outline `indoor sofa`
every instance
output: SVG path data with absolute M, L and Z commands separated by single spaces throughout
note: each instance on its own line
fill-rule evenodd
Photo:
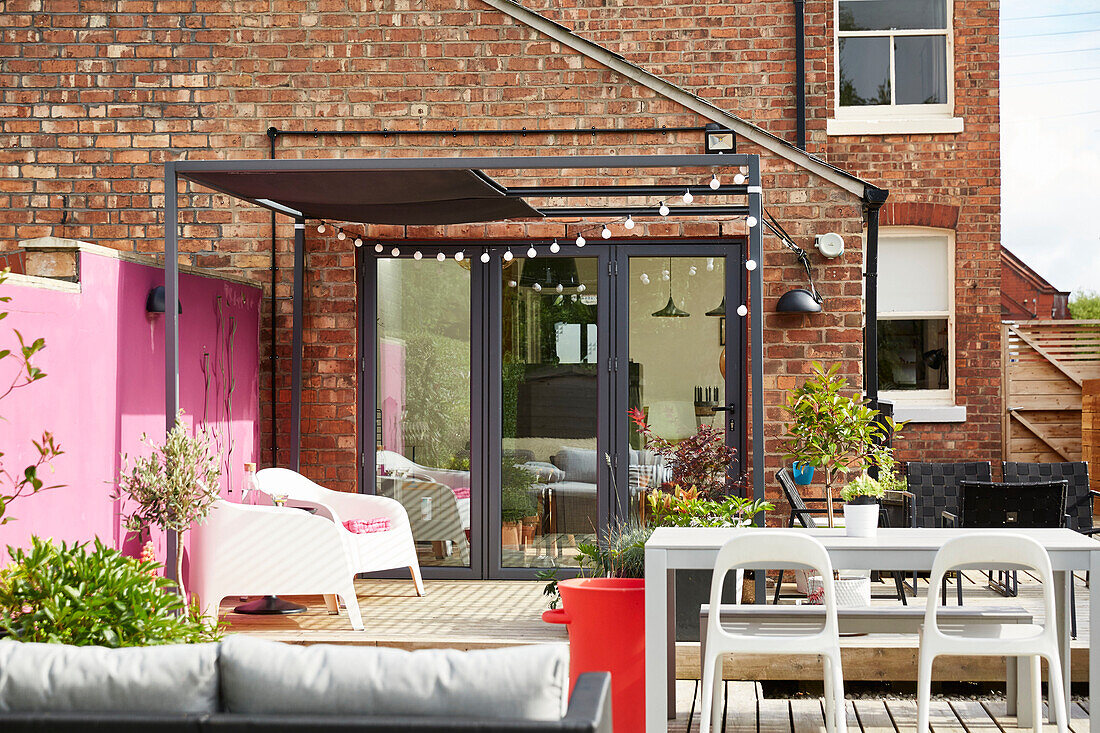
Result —
M 610 674 L 581 674 L 569 696 L 568 648 L 558 643 L 473 651 L 439 650 L 405 651 L 378 647 L 284 644 L 237 635 L 218 643 L 114 649 L 0 641 L 0 730 L 10 733 L 89 731 L 191 733 L 207 731 L 404 731 L 415 733 L 446 731 L 611 733 Z

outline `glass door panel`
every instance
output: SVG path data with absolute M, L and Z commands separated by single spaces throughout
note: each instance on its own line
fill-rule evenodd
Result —
M 501 453 L 499 521 L 501 528 L 501 568 L 577 566 L 577 544 L 594 541 L 599 523 L 599 477 L 602 458 L 598 442 L 599 400 L 597 357 L 599 260 L 595 257 L 548 257 L 544 258 L 516 258 L 503 262 L 501 292 L 502 314 L 501 345 Z
M 674 443 L 694 435 L 703 423 L 725 434 L 726 382 L 720 362 L 725 352 L 726 260 L 723 256 L 630 257 L 628 296 L 628 407 L 641 410 L 653 433 Z M 648 450 L 633 423 L 627 423 L 629 504 L 636 513 L 642 506 L 642 493 L 671 479 L 665 462 Z
M 377 365 L 375 430 L 377 493 L 399 500 L 408 513 L 420 566 L 470 567 L 471 448 L 471 273 L 467 262 L 382 258 L 377 262 Z

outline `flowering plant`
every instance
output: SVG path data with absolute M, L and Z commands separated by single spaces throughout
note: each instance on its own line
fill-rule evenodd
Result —
M 646 441 L 646 446 L 663 459 L 671 472 L 671 478 L 661 486 L 666 490 L 694 490 L 698 496 L 707 499 L 715 499 L 725 496 L 736 486 L 744 481 L 744 476 L 734 478 L 729 475 L 736 462 L 737 450 L 727 445 L 723 432 L 702 424 L 694 435 L 674 443 L 655 434 L 646 422 L 645 415 L 640 409 L 632 408 L 627 414 Z

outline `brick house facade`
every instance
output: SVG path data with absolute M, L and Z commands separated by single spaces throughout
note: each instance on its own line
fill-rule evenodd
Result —
M 17 264 L 19 241 L 42 236 L 67 237 L 140 253 L 162 253 L 163 161 L 177 159 L 293 157 L 702 153 L 701 135 L 689 132 L 590 134 L 588 128 L 699 126 L 714 120 L 676 97 L 526 24 L 497 4 L 476 0 L 268 3 L 12 0 L 0 18 L 0 166 L 0 245 Z M 809 0 L 805 4 L 807 151 L 890 192 L 881 225 L 946 229 L 953 239 L 954 402 L 965 409 L 965 422 L 913 422 L 898 445 L 901 459 L 1000 459 L 999 239 L 998 5 L 994 2 L 955 4 L 952 18 L 954 115 L 964 127 L 953 133 L 829 134 L 828 121 L 834 114 L 834 2 Z M 795 116 L 793 3 L 631 0 L 627 5 L 593 7 L 532 2 L 530 8 L 695 97 L 794 143 Z M 766 205 L 803 248 L 813 250 L 813 235 L 838 231 L 848 244 L 841 259 L 812 258 L 815 281 L 825 300 L 824 313 L 802 316 L 773 313 L 777 298 L 805 277 L 794 257 L 771 236 L 765 236 L 765 434 L 768 471 L 781 464 L 784 395 L 817 360 L 839 362 L 857 389 L 862 384 L 862 206 L 858 196 L 800 164 L 796 150 L 777 155 L 778 144 L 757 145 L 741 136 L 737 151 L 762 154 Z M 356 293 L 353 245 L 308 227 L 302 453 L 304 473 L 336 489 L 356 489 Z M 272 221 L 268 213 L 196 187 L 182 189 L 180 243 L 186 264 L 243 273 L 270 288 Z M 278 375 L 273 390 L 266 368 L 261 376 L 263 465 L 285 462 L 289 411 L 291 227 L 281 220 L 275 229 Z M 363 234 L 376 239 L 558 236 L 561 226 L 518 223 L 453 227 L 368 227 Z M 719 221 L 640 222 L 634 237 L 718 236 Z M 440 129 L 439 137 L 325 136 L 324 131 Z M 271 318 L 264 314 L 261 362 L 270 359 Z M 268 127 L 319 133 L 268 138 Z M 492 131 L 523 127 L 560 133 L 500 134 Z M 743 220 L 724 223 L 724 234 L 743 232 Z M 445 135 L 456 126 L 480 135 Z
M 1001 314 L 1003 319 L 1008 321 L 1042 319 L 1070 319 L 1069 306 L 1070 291 L 1060 291 L 1009 250 L 1001 247 L 1002 278 L 1001 303 Z

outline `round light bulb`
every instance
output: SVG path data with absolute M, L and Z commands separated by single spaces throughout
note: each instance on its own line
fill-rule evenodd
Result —
M 445 261 L 446 257 L 446 256 L 443 252 L 439 252 L 436 256 L 437 261 L 441 262 Z
M 749 228 L 757 227 L 758 222 L 757 218 L 753 216 L 748 216 L 746 219 L 746 223 Z
M 541 284 L 540 284 L 536 282 L 532 285 L 533 289 L 537 292 L 541 292 L 542 288 Z
M 577 291 L 579 292 L 583 292 L 586 290 L 586 286 L 582 283 L 577 286 Z
M 635 223 L 629 214 L 624 224 L 624 227 L 629 230 L 633 229 L 635 227 Z
M 707 271 L 713 271 L 715 267 L 714 258 L 707 258 L 706 267 Z
M 662 201 L 658 210 L 660 216 L 664 217 L 669 215 L 670 211 L 669 207 Z
M 662 278 L 662 280 L 667 281 L 671 280 L 671 274 L 669 270 L 663 270 L 661 274 Z
M 354 246 L 356 247 L 360 247 L 363 245 L 363 241 L 361 237 L 356 237 L 354 241 Z
M 576 247 L 584 247 L 586 243 L 585 239 L 582 235 L 578 235 L 576 239 Z
M 747 166 L 740 166 L 739 168 L 739 172 L 746 175 L 749 173 L 749 167 Z
M 489 253 L 485 252 L 483 252 L 480 256 L 480 261 L 483 263 L 487 263 L 490 261 L 490 257 Z
M 738 306 L 736 311 L 738 315 L 743 317 L 747 315 L 748 309 L 746 305 L 743 304 Z
M 464 252 L 460 251 L 455 253 L 454 258 L 456 262 L 461 262 L 464 258 Z
M 693 265 L 689 267 L 688 273 L 691 277 L 697 274 L 697 270 L 696 266 Z
M 605 239 L 609 239 L 612 235 L 611 230 L 605 225 L 601 231 L 601 237 Z
M 337 234 L 337 239 L 341 241 L 342 241 L 346 239 L 346 235 L 344 231 L 343 230 L 339 230 Z
M 504 261 L 509 262 L 513 259 L 513 255 L 510 250 L 511 249 L 507 249 L 503 256 Z
M 517 282 L 514 280 L 509 280 L 508 283 L 509 287 L 513 288 L 517 287 Z
M 689 189 L 685 191 L 682 198 L 685 204 L 690 204 L 694 198 Z
M 750 271 L 754 271 L 757 267 L 757 262 L 753 259 L 748 259 L 745 263 L 746 270 Z
M 556 239 L 549 245 L 549 250 L 553 253 L 558 253 L 560 250 L 560 246 Z
M 736 185 L 740 185 L 744 184 L 746 179 L 744 175 L 739 173 L 734 176 L 734 182 Z
M 712 174 L 712 178 L 709 185 L 712 190 L 716 190 L 720 187 L 721 183 L 716 174 Z
M 644 284 L 649 284 L 650 280 L 649 275 L 643 272 L 640 276 L 640 281 Z
M 537 252 L 534 246 L 530 246 L 526 253 L 528 258 L 534 258 L 537 256 Z
M 384 248 L 381 242 L 377 242 L 375 246 L 374 247 L 375 252 L 378 253 L 382 253 L 384 249 Z
M 562 293 L 564 288 L 562 284 L 558 283 L 555 288 L 556 292 L 561 293 Z
M 400 254 L 400 249 L 397 247 L 393 247 L 391 251 L 391 255 L 394 257 L 398 257 Z
M 325 227 L 324 223 L 322 223 L 317 226 L 317 232 L 323 234 L 325 231 Z
M 421 260 L 423 256 L 422 252 L 418 250 L 414 252 L 413 256 L 414 260 Z

